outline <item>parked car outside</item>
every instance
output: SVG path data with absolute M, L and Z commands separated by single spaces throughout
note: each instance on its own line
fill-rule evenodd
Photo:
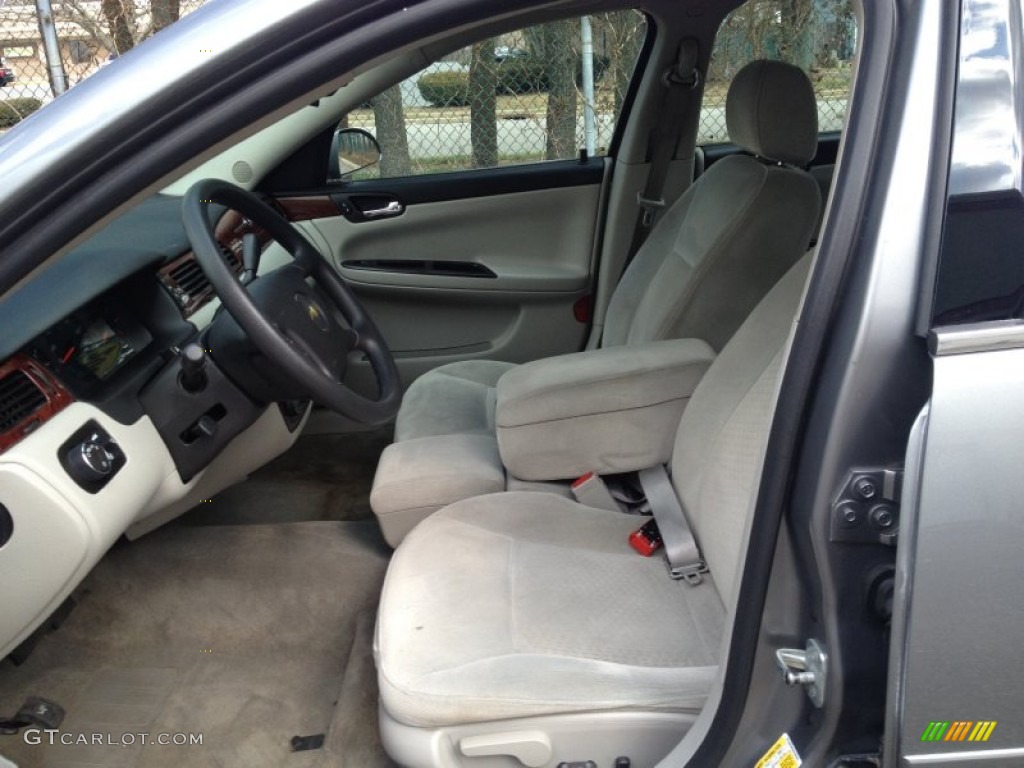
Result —
M 10 67 L 4 64 L 2 59 L 0 59 L 0 87 L 5 86 L 15 81 L 15 73 Z

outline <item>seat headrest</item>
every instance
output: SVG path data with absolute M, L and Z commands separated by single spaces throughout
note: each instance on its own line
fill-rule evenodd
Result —
M 757 60 L 743 67 L 733 79 L 728 92 L 726 104 L 726 120 L 730 138 L 734 143 L 768 160 L 800 166 L 808 164 L 816 153 L 818 136 L 817 105 L 812 85 L 806 74 L 798 67 L 779 61 Z

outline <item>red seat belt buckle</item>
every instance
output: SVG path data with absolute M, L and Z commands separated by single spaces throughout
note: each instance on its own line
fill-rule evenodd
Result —
M 630 545 L 641 555 L 648 557 L 662 547 L 663 541 L 655 519 L 651 518 L 648 522 L 638 529 L 630 534 L 628 540 Z
M 589 482 L 595 477 L 595 473 L 591 471 L 581 476 L 574 481 L 571 485 L 571 489 L 574 490 L 578 488 L 583 486 Z

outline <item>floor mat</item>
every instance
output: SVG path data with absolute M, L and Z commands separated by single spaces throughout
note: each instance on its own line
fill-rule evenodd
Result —
M 313 520 L 374 520 L 369 504 L 369 493 L 380 454 L 393 440 L 393 430 L 389 427 L 371 431 L 340 434 L 302 436 L 290 450 L 253 474 L 248 481 L 227 489 L 206 503 L 200 505 L 178 520 L 183 525 L 261 524 Z
M 104 766 L 132 768 L 260 766 L 390 766 L 377 738 L 376 691 L 371 649 L 376 606 L 389 555 L 373 522 L 305 522 L 301 523 L 191 527 L 173 525 L 113 549 L 81 585 L 77 606 L 61 629 L 45 637 L 25 664 L 16 668 L 7 660 L 0 667 L 0 713 L 13 712 L 27 695 L 57 700 L 69 713 L 55 744 L 26 744 L 22 736 L 0 736 L 0 753 L 22 767 L 73 768 Z M 324 747 L 315 751 L 291 752 L 291 737 L 325 734 Z M 170 741 L 203 739 L 201 744 L 156 744 L 163 734 Z M 60 739 L 78 742 L 61 746 Z

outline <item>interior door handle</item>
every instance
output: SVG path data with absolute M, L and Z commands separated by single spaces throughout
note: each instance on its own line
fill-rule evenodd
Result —
M 404 206 L 397 200 L 393 200 L 383 207 L 364 210 L 360 213 L 367 219 L 388 217 L 400 215 L 404 212 Z

